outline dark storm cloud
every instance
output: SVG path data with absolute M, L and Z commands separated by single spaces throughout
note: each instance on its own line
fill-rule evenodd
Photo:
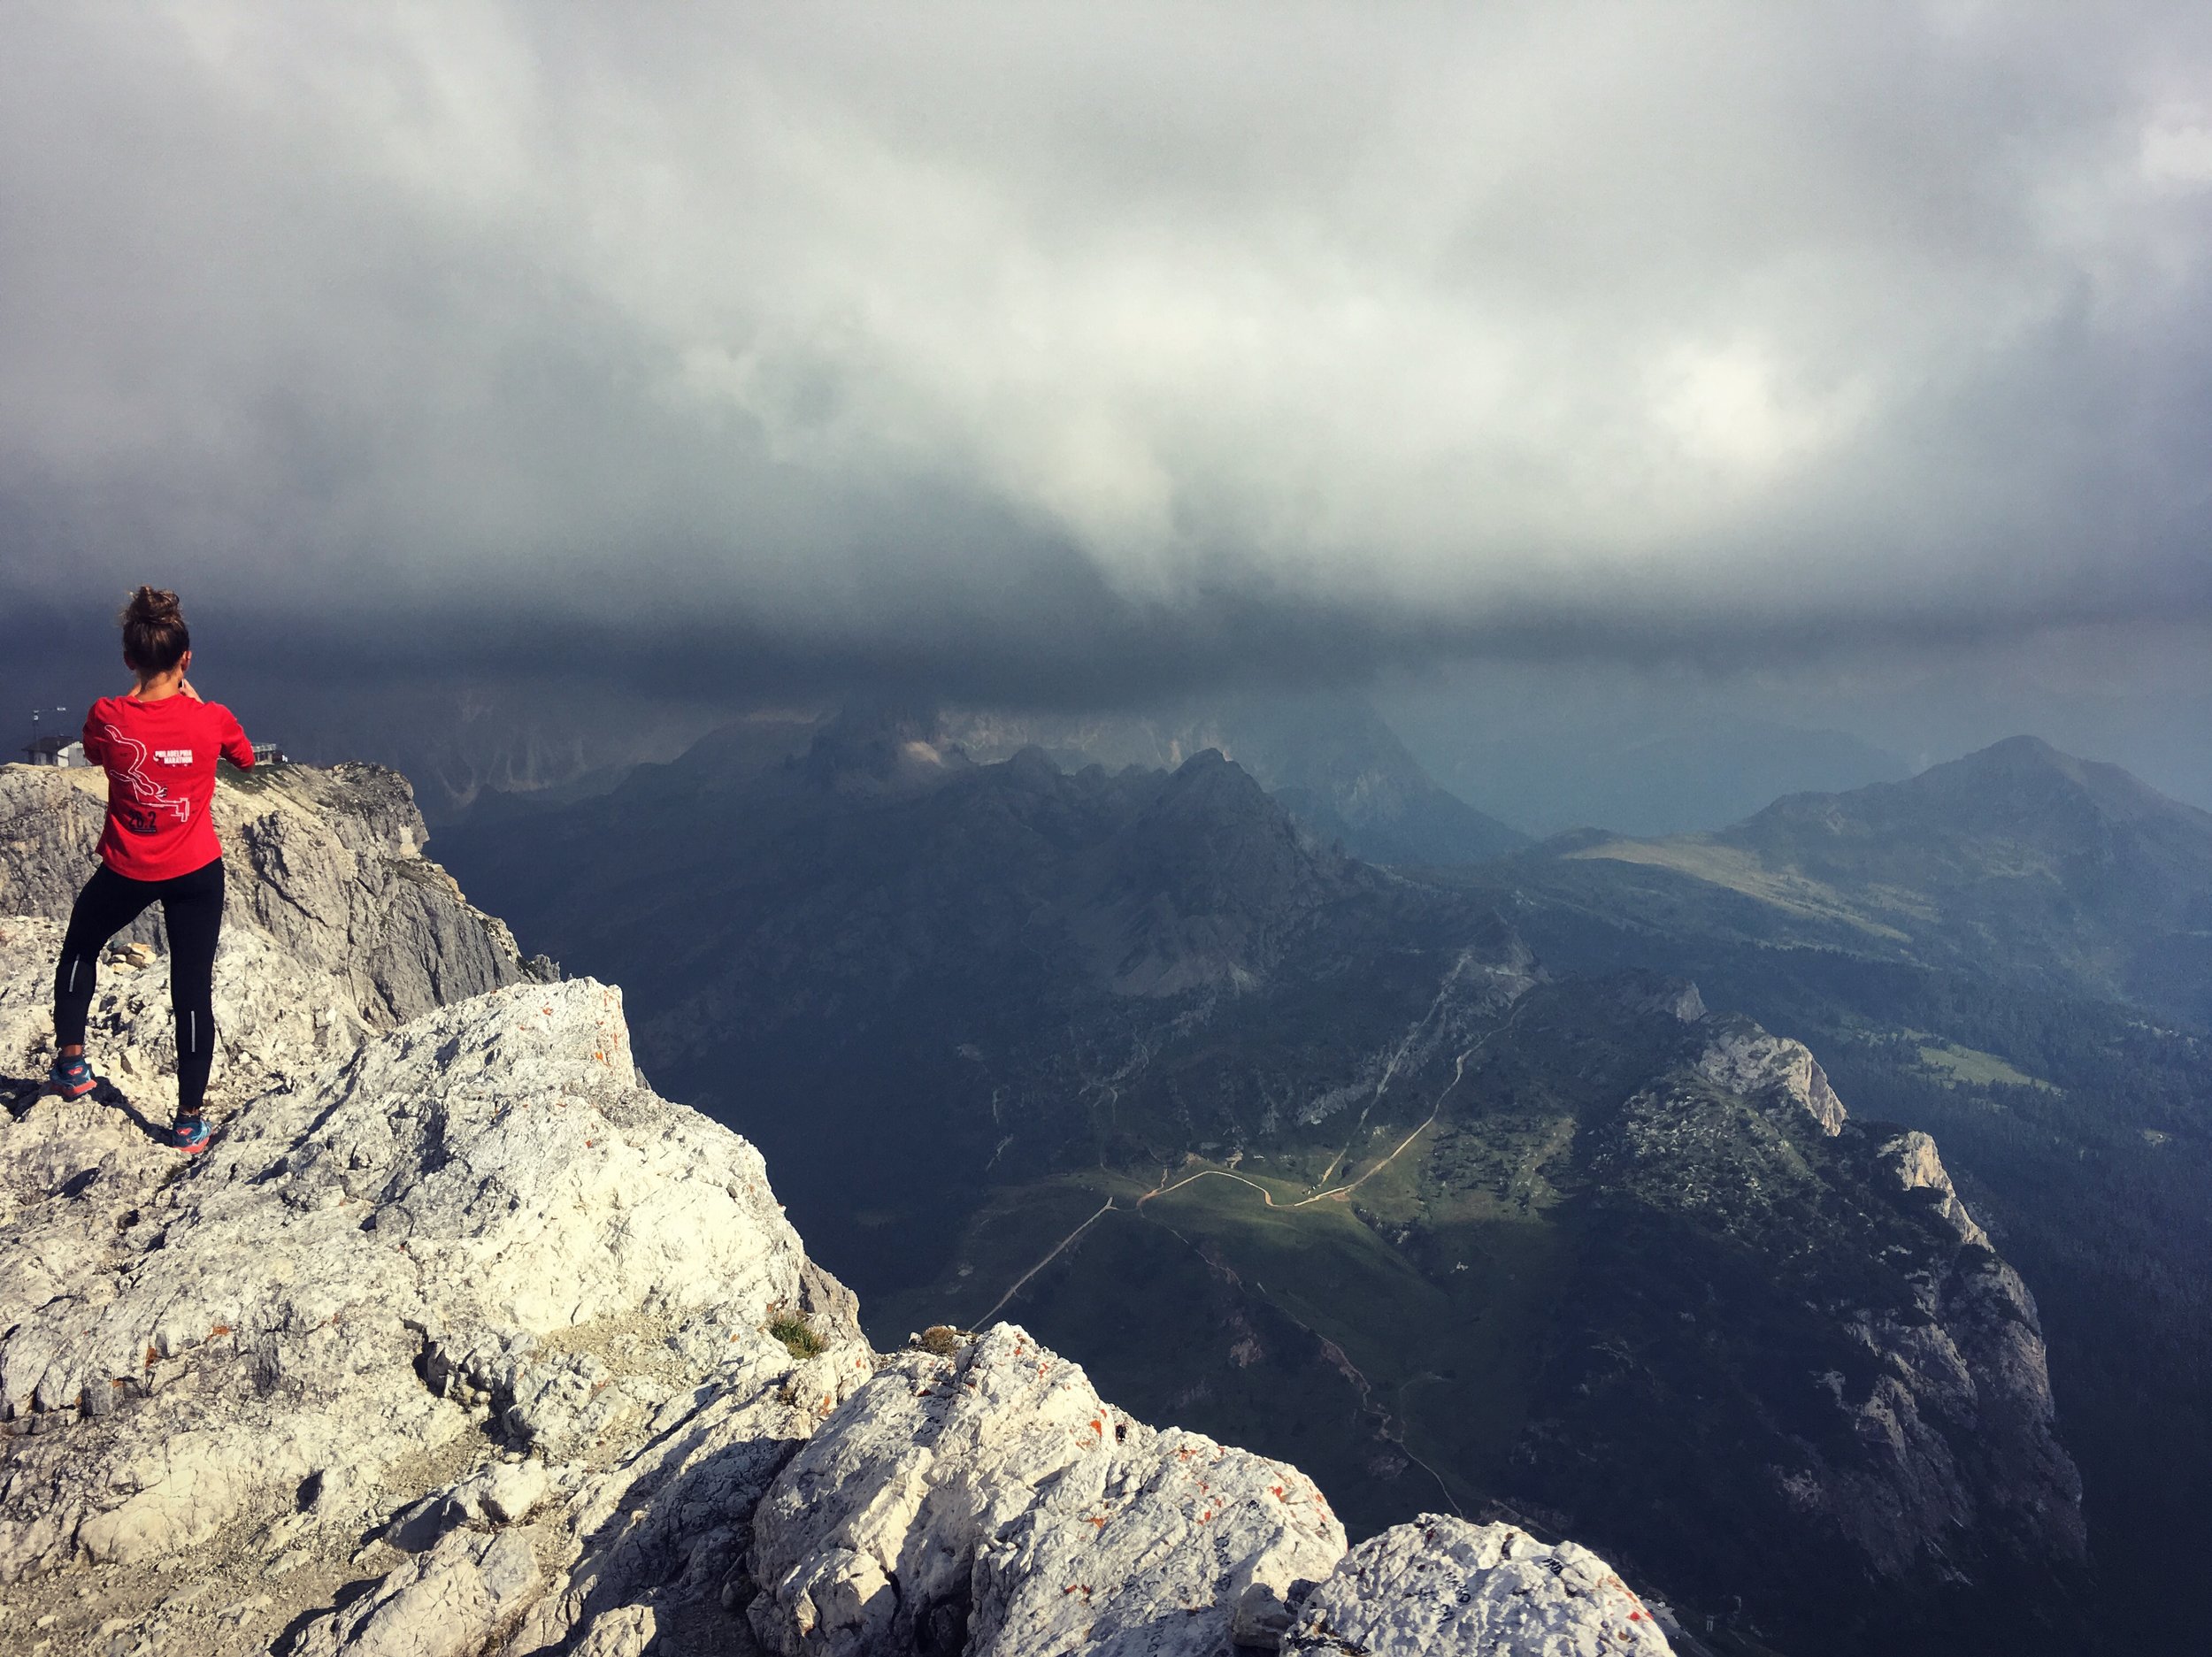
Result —
M 278 666 L 541 665 L 552 649 L 642 686 L 757 691 L 918 679 L 957 694 L 1079 700 L 1209 675 L 1346 674 L 1452 653 L 1764 656 L 1878 640 L 1971 641 L 2063 624 L 2200 621 L 2212 612 L 2205 541 L 2212 352 L 2212 33 L 2200 7 L 1832 6 L 839 8 L 727 13 L 504 6 L 54 8 L 16 18 L 0 76 L 0 596 L 18 615 L 73 613 L 143 574 L 168 578 Z

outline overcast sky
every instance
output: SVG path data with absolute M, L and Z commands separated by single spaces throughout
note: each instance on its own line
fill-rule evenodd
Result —
M 1216 675 L 1326 675 L 1479 658 L 1649 657 L 1764 668 L 1807 652 L 2003 650 L 2083 627 L 2186 663 L 2212 619 L 2212 8 L 2199 4 L 1738 4 L 593 7 L 440 3 L 411 7 L 204 4 L 15 8 L 0 61 L 0 602 L 43 641 L 99 640 L 125 584 L 157 579 L 265 658 L 324 673 L 508 664 L 558 646 L 649 688 L 726 683 L 771 692 L 875 672 L 974 694 L 1085 699 Z

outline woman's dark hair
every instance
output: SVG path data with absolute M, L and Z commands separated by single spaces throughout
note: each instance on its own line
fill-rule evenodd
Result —
M 189 633 L 174 592 L 142 586 L 130 598 L 119 618 L 122 631 L 124 656 L 127 665 L 143 676 L 165 672 L 175 667 L 190 647 Z

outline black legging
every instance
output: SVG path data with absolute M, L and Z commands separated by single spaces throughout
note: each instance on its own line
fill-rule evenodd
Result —
M 163 905 L 170 955 L 172 1006 L 177 1025 L 179 1114 L 197 1114 L 202 1107 L 211 1066 L 216 1036 L 211 1001 L 212 974 L 224 903 L 223 864 L 219 857 L 192 873 L 161 881 L 135 881 L 102 863 L 81 891 L 73 907 L 56 975 L 54 1016 L 57 1048 L 82 1044 L 96 979 L 97 956 L 108 941 L 157 900 Z

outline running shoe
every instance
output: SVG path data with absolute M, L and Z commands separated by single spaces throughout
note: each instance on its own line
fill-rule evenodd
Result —
M 173 1146 L 186 1155 L 197 1155 L 206 1149 L 211 1138 L 211 1128 L 203 1116 L 193 1115 L 178 1117 L 171 1131 Z
M 81 1054 L 54 1058 L 50 1070 L 50 1085 L 52 1092 L 65 1099 L 77 1099 L 89 1093 L 97 1086 L 98 1079 Z

